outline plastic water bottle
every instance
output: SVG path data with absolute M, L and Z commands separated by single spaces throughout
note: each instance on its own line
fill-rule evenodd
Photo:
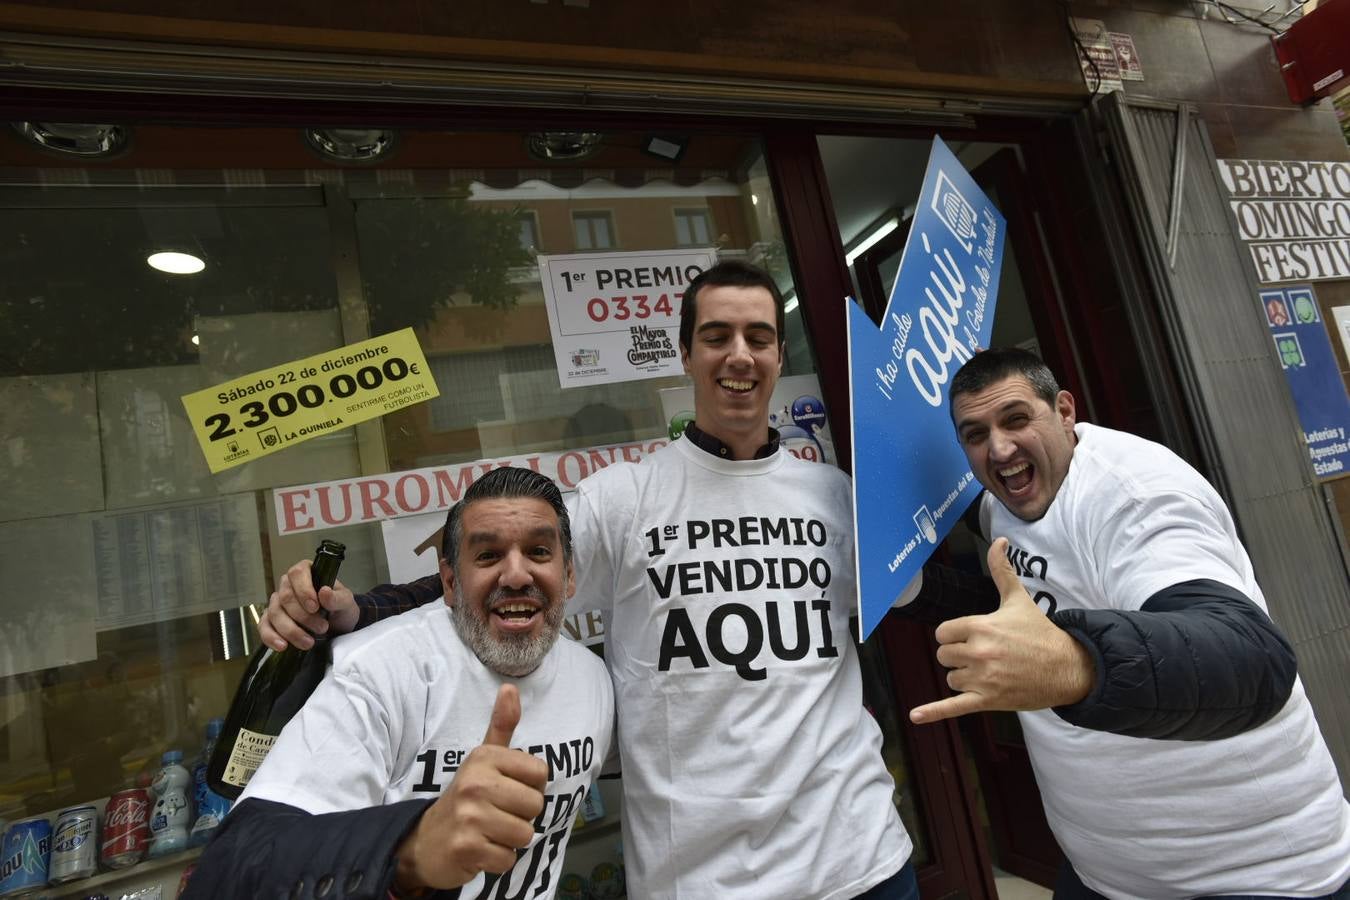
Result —
M 215 793 L 208 784 L 207 769 L 223 726 L 223 718 L 213 718 L 207 723 L 205 744 L 192 771 L 196 817 L 189 835 L 189 846 L 201 846 L 208 842 L 220 825 L 231 806 L 231 801 Z
M 181 750 L 169 750 L 162 755 L 162 765 L 150 786 L 155 799 L 151 814 L 150 827 L 152 842 L 149 852 L 149 857 L 158 857 L 180 851 L 187 847 L 192 814 L 190 794 L 191 775 L 181 763 L 183 755 Z

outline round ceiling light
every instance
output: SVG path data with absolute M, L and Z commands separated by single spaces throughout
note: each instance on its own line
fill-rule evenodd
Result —
M 147 264 L 156 270 L 171 274 L 195 274 L 204 270 L 205 264 L 201 258 L 187 253 L 166 251 L 153 253 L 146 260 Z
M 125 150 L 129 143 L 130 129 L 120 125 L 32 122 L 13 122 L 13 127 L 23 138 L 45 150 L 64 155 L 86 158 L 104 158 L 114 156 Z
M 326 159 L 342 163 L 373 163 L 387 157 L 393 150 L 397 142 L 395 131 L 383 129 L 359 129 L 335 128 L 331 129 L 305 129 L 303 134 L 306 145 Z
M 530 155 L 540 160 L 549 162 L 582 160 L 595 154 L 600 148 L 603 134 L 595 132 L 537 132 L 527 135 L 527 149 Z

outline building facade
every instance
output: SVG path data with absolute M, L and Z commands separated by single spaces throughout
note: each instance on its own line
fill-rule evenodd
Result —
M 864 4 L 530 2 L 317 7 L 292 1 L 224 6 L 65 0 L 0 4 L 0 103 L 9 132 L 0 142 L 0 219 L 6 239 L 0 298 L 0 531 L 5 537 L 4 735 L 0 740 L 0 817 L 18 819 L 109 796 L 172 747 L 196 753 L 207 718 L 223 713 L 253 641 L 249 604 L 262 604 L 281 573 L 325 536 L 348 544 L 342 579 L 357 588 L 391 578 L 387 532 L 354 493 L 334 493 L 323 531 L 287 528 L 278 488 L 532 456 L 573 460 L 572 478 L 605 461 L 588 450 L 621 444 L 640 454 L 668 439 L 675 376 L 562 388 L 538 256 L 708 250 L 768 267 L 789 298 L 786 375 L 811 379 L 829 414 L 834 459 L 850 459 L 844 297 L 854 296 L 876 317 L 884 308 L 934 135 L 942 138 L 1006 215 L 1010 233 L 992 342 L 1037 348 L 1079 399 L 1081 417 L 1163 441 L 1206 473 L 1233 507 L 1276 617 L 1297 646 L 1304 679 L 1344 779 L 1350 770 L 1350 707 L 1340 681 L 1350 654 L 1350 598 L 1343 539 L 1350 484 L 1316 477 L 1259 301 L 1257 276 L 1235 232 L 1215 160 L 1350 161 L 1332 104 L 1291 105 L 1269 39 L 1298 14 L 1185 2 Z M 913 729 L 904 713 L 945 690 L 925 628 L 887 620 L 863 649 L 869 704 L 883 725 L 899 810 L 916 839 L 924 896 L 994 897 L 992 865 L 1045 883 L 1057 862 L 1013 715 Z M 324 433 L 254 461 L 211 471 L 180 398 L 245 375 L 412 328 L 440 396 Z M 1078 60 L 1085 19 L 1130 39 L 1139 79 L 1112 85 Z M 576 873 L 613 858 L 617 833 L 603 821 L 578 834 Z M 599 306 L 591 318 L 677 311 L 678 284 L 656 285 L 630 308 Z M 185 252 L 206 262 L 197 274 L 168 274 L 145 265 L 150 252 Z M 1323 322 L 1350 303 L 1350 281 L 1316 282 Z M 939 552 L 951 564 L 979 566 L 970 535 L 954 534 Z M 1331 340 L 1341 372 L 1350 371 L 1340 340 Z M 132 877 L 177 879 L 173 867 Z

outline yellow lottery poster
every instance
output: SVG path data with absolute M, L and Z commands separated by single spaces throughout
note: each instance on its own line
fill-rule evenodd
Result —
M 440 395 L 413 330 L 408 328 L 263 370 L 181 397 L 212 473 L 248 462 L 322 434 L 332 432 Z

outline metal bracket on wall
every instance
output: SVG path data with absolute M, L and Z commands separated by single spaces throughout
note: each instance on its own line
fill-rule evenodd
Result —
M 1176 137 L 1174 147 L 1166 247 L 1170 267 L 1174 272 L 1177 248 L 1183 191 L 1185 186 L 1185 160 L 1190 114 L 1190 108 L 1183 104 L 1178 106 L 1177 112 Z

